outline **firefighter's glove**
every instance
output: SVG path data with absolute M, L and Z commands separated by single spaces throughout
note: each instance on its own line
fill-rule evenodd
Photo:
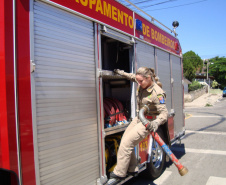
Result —
M 158 128 L 158 122 L 154 120 L 155 121 L 148 122 L 146 126 L 146 129 L 150 131 L 151 132 L 156 132 Z
M 116 69 L 114 69 L 114 73 L 116 74 L 123 75 L 124 74 L 124 70 Z

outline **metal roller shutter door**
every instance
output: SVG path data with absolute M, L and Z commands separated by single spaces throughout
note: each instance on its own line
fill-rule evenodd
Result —
M 96 180 L 99 176 L 98 141 L 97 129 L 96 94 L 95 80 L 94 39 L 93 23 L 77 16 L 57 8 L 35 0 L 34 5 L 34 57 L 36 68 L 34 75 L 35 100 L 35 107 L 33 107 L 34 122 L 37 134 L 36 140 L 37 144 L 36 172 L 41 184 L 55 185 L 60 184 L 96 184 Z
M 146 44 L 142 42 L 138 41 L 136 41 L 136 54 L 137 68 L 142 67 L 154 68 L 155 69 L 154 51 L 154 47 Z M 135 85 L 135 90 L 137 87 L 137 85 Z
M 174 127 L 175 133 L 178 133 L 183 131 L 184 124 L 183 107 L 183 99 L 182 80 L 182 66 L 180 57 L 172 56 L 172 68 L 173 72 L 172 76 L 174 80 L 173 87 L 173 104 L 175 112 L 174 123 L 175 121 Z
M 154 68 L 155 69 L 154 52 L 154 47 L 146 44 L 142 42 L 138 41 L 136 41 L 136 52 L 137 58 L 136 56 L 137 61 L 137 65 L 138 69 L 139 67 L 143 67 Z
M 170 112 L 172 106 L 171 103 L 171 90 L 172 92 L 171 83 L 171 77 L 170 70 L 171 72 L 170 66 L 169 53 L 166 52 L 159 49 L 157 49 L 157 61 L 158 75 L 163 86 L 163 89 L 166 93 L 166 105 L 169 112 Z

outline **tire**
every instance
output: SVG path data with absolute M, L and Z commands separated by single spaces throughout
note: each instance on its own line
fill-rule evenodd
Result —
M 151 156 L 150 163 L 147 163 L 147 167 L 143 174 L 147 178 L 153 180 L 157 179 L 164 171 L 165 169 L 166 159 L 166 155 L 165 153 L 159 144 L 154 140 L 153 139 L 152 148 L 152 152 Z M 160 127 L 157 132 L 161 138 L 165 141 L 165 140 L 162 129 Z

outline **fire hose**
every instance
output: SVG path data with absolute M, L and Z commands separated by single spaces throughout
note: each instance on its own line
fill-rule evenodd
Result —
M 188 173 L 188 169 L 182 165 L 173 153 L 161 138 L 158 134 L 159 133 L 154 132 L 150 132 L 150 133 L 155 140 L 162 148 L 168 156 L 178 169 L 180 175 L 183 176 L 187 174 Z M 144 106 L 139 112 L 139 118 L 143 124 L 144 125 L 148 124 L 149 122 L 145 117 L 144 115 L 147 110 L 146 106 L 145 108 Z
M 121 123 L 125 123 L 127 119 L 125 115 L 124 110 L 122 103 L 118 100 L 114 98 L 109 98 L 105 97 L 104 100 L 104 115 L 107 127 L 111 127 Z

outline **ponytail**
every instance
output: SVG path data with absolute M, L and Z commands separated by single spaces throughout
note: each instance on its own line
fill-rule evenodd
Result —
M 157 85 L 162 88 L 162 83 L 160 82 L 158 77 L 156 77 L 155 72 L 156 71 L 152 68 L 149 69 L 152 71 L 154 79 Z
M 155 81 L 158 86 L 162 88 L 162 83 L 160 82 L 158 77 L 155 77 Z

